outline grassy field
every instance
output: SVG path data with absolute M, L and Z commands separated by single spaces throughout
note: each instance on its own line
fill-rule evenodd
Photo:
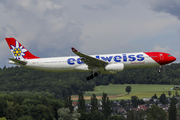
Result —
M 109 96 L 110 100 L 116 100 L 127 99 L 131 99 L 131 96 L 136 96 L 140 99 L 145 98 L 149 98 L 153 96 L 156 92 L 156 94 L 158 97 L 163 93 L 167 94 L 166 95 L 167 98 L 168 96 L 168 91 L 171 91 L 172 96 L 174 93 L 175 95 L 175 90 L 172 90 L 170 89 L 174 87 L 174 85 L 156 85 L 138 84 L 122 84 L 124 85 L 114 84 L 115 85 L 109 84 L 111 85 L 103 86 L 96 86 L 94 91 L 86 91 L 84 95 L 84 98 L 89 102 L 92 95 L 93 94 L 95 94 L 97 97 L 97 99 L 102 99 L 102 96 L 103 92 L 108 94 L 107 95 Z M 131 86 L 132 88 L 130 94 L 126 94 L 128 93 L 125 91 L 126 86 Z M 73 98 L 71 99 L 76 101 L 78 98 L 78 96 L 74 95 L 71 97 Z

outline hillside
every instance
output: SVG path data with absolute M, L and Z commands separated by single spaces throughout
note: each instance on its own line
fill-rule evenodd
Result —
M 109 83 L 116 84 L 164 84 L 168 85 L 171 84 L 176 85 L 180 84 L 180 64 L 170 64 L 172 65 L 163 66 L 162 68 L 162 72 L 160 73 L 157 72 L 157 68 L 126 69 L 123 71 L 117 74 L 111 75 L 100 75 L 92 80 L 88 82 L 86 81 L 86 77 L 90 74 L 88 73 L 75 72 L 63 73 L 54 73 L 34 70 L 16 66 L 16 67 L 5 68 L 0 69 L 0 89 L 1 93 L 8 93 L 13 92 L 15 91 L 20 92 L 23 94 L 28 94 L 32 93 L 39 94 L 48 95 L 50 94 L 55 96 L 55 98 L 62 98 L 67 95 L 75 95 L 80 91 L 93 91 L 95 87 L 95 86 L 104 85 L 108 85 Z

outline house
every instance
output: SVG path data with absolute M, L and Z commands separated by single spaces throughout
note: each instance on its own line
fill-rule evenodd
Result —
M 174 86 L 174 90 L 180 89 L 180 86 Z
M 143 98 L 143 101 L 147 102 L 145 101 L 150 101 L 152 99 L 150 98 Z
M 137 109 L 138 108 L 140 110 L 147 110 L 149 108 L 145 105 L 138 105 Z
M 167 113 L 169 106 L 167 105 L 162 105 L 162 107 L 161 105 L 162 109 L 166 111 Z
M 77 110 L 78 108 L 78 102 L 73 102 L 72 105 L 74 108 L 74 110 Z
M 91 110 L 92 105 L 91 104 L 87 104 L 85 105 L 86 107 L 86 112 L 90 112 Z
M 131 100 L 127 100 L 125 101 L 127 105 L 130 104 L 132 104 Z
M 124 108 L 120 108 L 116 111 L 121 114 L 126 114 L 127 112 Z

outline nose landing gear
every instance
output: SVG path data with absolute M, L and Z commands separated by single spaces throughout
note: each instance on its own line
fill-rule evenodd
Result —
M 158 73 L 162 72 L 161 71 L 161 66 L 159 66 Z

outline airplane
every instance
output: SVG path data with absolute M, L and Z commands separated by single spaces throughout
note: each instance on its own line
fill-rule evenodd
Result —
M 146 52 L 128 53 L 106 54 L 98 55 L 100 54 L 94 55 L 87 55 L 80 52 L 73 47 L 71 48 L 73 53 L 77 55 L 77 56 L 62 57 L 42 58 L 36 56 L 31 53 L 14 38 L 5 38 L 9 47 L 14 58 L 9 58 L 9 63 L 12 64 L 18 65 L 29 68 L 46 71 L 55 72 L 68 72 L 73 71 L 90 72 L 91 74 L 85 79 L 89 80 L 92 79 L 99 74 L 115 74 L 128 68 L 135 68 L 154 67 L 159 66 L 159 72 L 162 65 L 165 65 L 170 63 L 176 60 L 176 58 L 168 53 L 160 52 Z

